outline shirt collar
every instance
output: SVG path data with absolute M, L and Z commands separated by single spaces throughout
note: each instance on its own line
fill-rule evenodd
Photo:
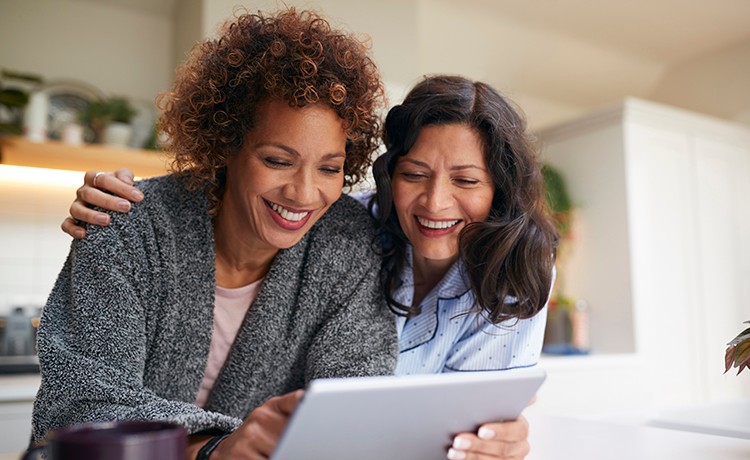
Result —
M 459 260 L 453 264 L 445 275 L 433 290 L 438 292 L 438 298 L 455 298 L 464 295 L 470 291 L 470 282 L 463 263 Z M 395 297 L 403 300 L 405 304 L 411 304 L 413 299 L 414 284 L 413 261 L 413 248 L 409 243 L 406 247 L 406 262 L 401 277 L 400 287 L 396 290 Z

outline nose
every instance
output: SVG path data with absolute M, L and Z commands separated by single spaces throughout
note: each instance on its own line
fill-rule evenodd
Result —
M 318 187 L 315 181 L 314 173 L 306 168 L 299 168 L 290 178 L 283 190 L 284 198 L 302 207 L 309 205 L 315 201 Z
M 424 192 L 424 205 L 427 210 L 431 212 L 438 212 L 451 206 L 453 198 L 450 187 L 450 183 L 445 180 L 438 177 L 436 177 L 428 181 L 426 189 Z

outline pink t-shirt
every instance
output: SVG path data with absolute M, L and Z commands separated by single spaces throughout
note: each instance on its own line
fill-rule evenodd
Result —
M 198 407 L 203 407 L 220 372 L 247 313 L 259 290 L 262 279 L 251 284 L 238 288 L 223 288 L 216 285 L 213 327 L 209 354 L 205 371 L 195 403 Z

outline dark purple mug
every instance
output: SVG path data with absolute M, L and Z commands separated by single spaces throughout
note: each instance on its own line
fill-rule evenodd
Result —
M 48 433 L 46 445 L 27 451 L 22 460 L 36 459 L 43 449 L 47 453 L 45 458 L 53 460 L 184 460 L 186 453 L 187 433 L 184 427 L 174 423 L 159 421 L 114 421 L 83 424 L 58 429 Z

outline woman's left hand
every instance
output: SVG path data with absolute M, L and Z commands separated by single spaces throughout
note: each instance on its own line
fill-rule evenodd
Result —
M 530 447 L 528 440 L 528 422 L 522 415 L 517 420 L 504 422 L 493 422 L 482 425 L 476 433 L 460 433 L 455 436 L 452 447 L 448 451 L 447 458 L 451 460 L 490 460 L 494 459 L 515 460 L 521 460 L 529 453 Z

